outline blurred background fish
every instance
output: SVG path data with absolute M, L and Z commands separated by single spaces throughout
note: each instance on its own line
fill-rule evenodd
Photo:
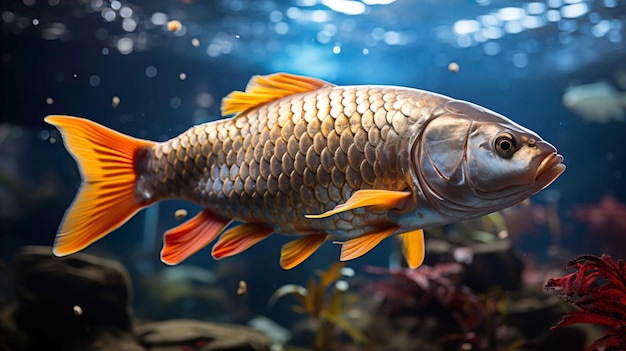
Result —
M 626 114 L 626 92 L 619 91 L 612 85 L 605 81 L 598 82 L 589 84 L 574 86 L 567 88 L 563 96 L 563 105 L 574 112 L 587 122 L 596 123 L 607 123 L 613 121 L 618 121 L 623 122 Z

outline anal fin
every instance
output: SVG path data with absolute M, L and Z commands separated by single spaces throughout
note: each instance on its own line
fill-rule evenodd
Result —
M 273 231 L 272 229 L 260 224 L 246 223 L 232 228 L 224 232 L 212 249 L 212 254 L 215 259 L 220 259 L 238 254 L 248 249 L 253 245 L 269 236 Z
M 400 234 L 399 236 L 402 242 L 403 246 L 403 253 L 406 260 L 410 268 L 413 269 L 417 268 L 423 263 L 425 255 L 425 249 L 424 234 L 422 229 L 416 230 Z
M 359 257 L 365 254 L 371 250 L 386 238 L 394 234 L 399 228 L 398 226 L 391 226 L 381 231 L 369 234 L 365 234 L 345 242 L 334 242 L 342 245 L 340 261 L 344 261 L 351 260 Z
M 365 189 L 354 192 L 350 198 L 344 203 L 336 206 L 334 209 L 321 214 L 315 215 L 310 214 L 305 216 L 306 218 L 315 219 L 325 218 L 338 213 L 362 207 L 371 206 L 373 210 L 384 210 L 396 208 L 404 200 L 411 196 L 411 192 L 405 191 L 396 191 L 372 189 Z
M 328 237 L 328 235 L 322 234 L 311 234 L 290 242 L 282 246 L 281 257 L 281 267 L 284 269 L 289 269 L 293 268 L 301 263 L 314 253 Z
M 181 262 L 213 241 L 223 230 L 231 220 L 224 219 L 213 214 L 209 210 L 205 209 L 192 218 L 180 225 L 167 231 L 164 236 L 164 246 L 161 252 L 161 259 L 165 264 L 174 265 Z

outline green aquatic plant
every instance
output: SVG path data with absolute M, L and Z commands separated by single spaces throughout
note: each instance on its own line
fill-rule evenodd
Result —
M 358 312 L 355 308 L 356 296 L 347 292 L 347 284 L 340 280 L 345 263 L 337 262 L 327 270 L 319 273 L 319 280 L 311 276 L 306 287 L 294 284 L 287 284 L 277 289 L 270 299 L 269 304 L 273 305 L 279 298 L 289 295 L 294 296 L 299 303 L 292 308 L 296 312 L 308 316 L 316 323 L 316 333 L 314 346 L 315 350 L 330 350 L 336 332 L 341 331 L 348 335 L 354 343 L 367 346 L 372 344 L 367 337 L 353 322 L 349 316 L 354 315 Z
M 476 243 L 492 243 L 503 237 L 508 237 L 508 229 L 503 215 L 499 212 L 495 212 L 473 219 L 456 223 L 451 226 L 452 232 L 441 227 L 429 227 L 425 229 L 429 236 L 459 245 L 470 245 Z

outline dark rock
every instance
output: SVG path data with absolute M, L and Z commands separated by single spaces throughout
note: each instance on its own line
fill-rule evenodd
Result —
M 200 350 L 265 351 L 270 349 L 270 342 L 264 334 L 242 326 L 214 324 L 190 320 L 176 320 L 140 325 L 134 333 L 130 301 L 130 281 L 127 271 L 117 262 L 81 253 L 62 258 L 55 257 L 49 247 L 26 247 L 17 255 L 15 267 L 15 279 L 16 301 L 0 313 L 0 350 L 112 351 L 161 351 Z
M 521 278 L 524 266 L 523 262 L 514 248 L 511 241 L 507 240 L 498 240 L 491 243 L 479 243 L 469 246 L 472 253 L 472 262 L 467 264 L 463 274 L 461 283 L 466 286 L 470 287 L 474 292 L 479 293 L 484 292 L 496 286 L 505 291 L 515 291 L 521 289 L 522 285 L 522 280 Z M 454 262 L 454 253 L 459 247 L 449 243 L 442 241 L 431 239 L 428 244 L 426 263 L 430 265 L 445 262 Z
M 136 335 L 139 342 L 151 351 L 178 351 L 183 350 L 216 351 L 220 350 L 227 351 L 270 351 L 270 340 L 262 333 L 243 326 L 210 323 L 191 320 L 180 319 L 139 325 L 136 329 Z
M 16 302 L 2 313 L 2 334 L 6 335 L 8 349 L 24 350 L 144 350 L 132 337 L 132 319 L 130 307 L 130 286 L 128 274 L 124 268 L 116 262 L 79 253 L 59 259 L 53 255 L 50 247 L 24 247 L 17 256 L 15 266 Z
M 584 351 L 591 341 L 596 339 L 602 336 L 597 327 L 593 326 L 576 325 L 549 331 L 539 341 L 535 351 L 551 351 L 556 350 L 579 351 Z
M 546 294 L 541 291 L 536 291 L 528 289 L 520 293 L 510 295 L 511 299 L 515 303 L 511 303 L 507 311 L 507 319 L 509 324 L 521 329 L 528 338 L 534 339 L 547 331 L 551 326 L 555 325 L 568 310 L 568 306 L 561 300 L 553 296 Z
M 506 291 L 515 291 L 521 289 L 522 285 L 522 280 L 521 278 L 524 267 L 523 262 L 518 253 L 514 248 L 511 241 L 507 240 L 500 240 L 493 243 L 485 244 L 479 244 L 471 246 L 473 253 L 473 261 L 465 272 L 462 283 L 471 288 L 477 293 L 485 291 L 493 286 L 497 286 Z

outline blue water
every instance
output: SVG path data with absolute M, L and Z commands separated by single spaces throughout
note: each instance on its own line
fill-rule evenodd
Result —
M 0 190 L 0 257 L 9 262 L 19 247 L 32 244 L 51 245 L 63 213 L 72 200 L 81 180 L 74 161 L 61 145 L 58 132 L 42 122 L 44 116 L 55 113 L 83 116 L 133 136 L 163 141 L 198 123 L 218 119 L 221 98 L 233 90 L 243 90 L 250 76 L 282 71 L 319 77 L 337 84 L 382 84 L 407 86 L 433 91 L 479 104 L 498 112 L 531 129 L 556 146 L 565 159 L 567 170 L 549 189 L 552 200 L 540 194 L 531 200 L 542 205 L 557 199 L 562 232 L 558 245 L 571 256 L 585 252 L 600 254 L 602 237 L 590 237 L 588 227 L 572 218 L 576 205 L 596 203 L 606 194 L 626 203 L 625 123 L 589 124 L 561 104 L 567 86 L 607 80 L 618 90 L 626 90 L 626 2 L 617 0 L 591 1 L 402 1 L 344 0 L 240 1 L 116 1 L 88 0 L 65 2 L 36 0 L 2 1 L 2 96 L 0 120 L 0 164 L 3 180 Z M 287 272 L 278 267 L 280 247 L 288 239 L 273 236 L 243 254 L 219 263 L 212 260 L 209 248 L 197 253 L 186 262 L 211 270 L 230 266 L 233 295 L 238 280 L 247 279 L 251 292 L 246 301 L 252 311 L 283 320 L 289 306 L 268 308 L 265 303 L 274 290 L 285 283 L 304 283 L 315 270 L 325 268 L 338 258 L 339 247 L 327 243 L 303 265 Z M 136 279 L 167 268 L 159 260 L 162 232 L 180 223 L 172 215 L 177 208 L 186 208 L 192 216 L 198 209 L 182 202 L 166 202 L 146 215 L 145 211 L 86 251 L 122 261 Z M 544 226 L 538 235 L 516 238 L 517 247 L 544 262 L 553 239 Z M 351 266 L 387 265 L 393 244 L 388 240 Z M 169 32 L 165 24 L 174 18 L 182 23 L 182 31 Z M 461 68 L 455 74 L 447 67 L 453 61 Z

